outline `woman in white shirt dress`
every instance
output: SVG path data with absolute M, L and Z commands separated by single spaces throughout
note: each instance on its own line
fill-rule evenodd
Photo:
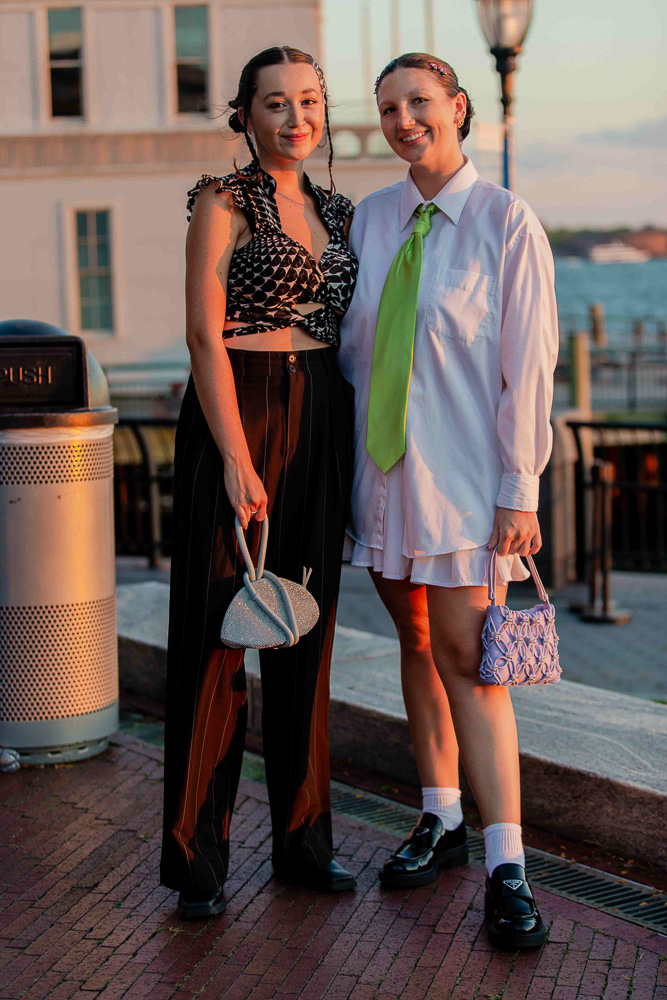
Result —
M 537 516 L 539 479 L 551 451 L 550 407 L 558 343 L 553 261 L 546 235 L 532 210 L 516 195 L 481 178 L 461 149 L 474 110 L 450 65 L 424 53 L 411 53 L 390 62 L 377 79 L 376 94 L 383 134 L 394 152 L 411 165 L 405 181 L 369 195 L 357 208 L 349 237 L 361 264 L 355 295 L 341 327 L 340 368 L 356 389 L 355 466 L 348 556 L 354 565 L 367 567 L 395 623 L 401 644 L 401 676 L 411 735 L 423 788 L 423 815 L 407 841 L 386 862 L 381 877 L 385 885 L 412 887 L 434 880 L 438 869 L 467 861 L 458 772 L 458 750 L 483 820 L 487 856 L 486 912 L 492 942 L 513 947 L 541 945 L 546 934 L 526 879 L 521 833 L 519 760 L 515 720 L 508 689 L 479 684 L 479 671 L 491 549 L 498 544 L 498 601 L 504 603 L 507 583 L 529 575 L 519 556 L 537 553 L 542 544 Z M 404 406 L 404 453 L 384 472 L 369 452 L 369 394 L 380 303 L 392 263 L 423 212 L 431 224 L 420 222 L 423 248 L 408 398 Z

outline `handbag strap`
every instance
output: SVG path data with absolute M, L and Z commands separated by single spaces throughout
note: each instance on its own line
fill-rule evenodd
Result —
M 488 596 L 492 605 L 496 605 L 496 586 L 497 564 L 497 544 L 493 550 L 490 560 L 488 586 Z M 530 554 L 525 557 L 530 571 L 534 581 L 541 601 L 547 604 L 549 603 L 549 597 L 539 575 L 532 556 Z
M 243 578 L 245 587 L 257 605 L 281 630 L 285 635 L 286 639 L 285 646 L 290 647 L 298 642 L 300 635 L 290 597 L 282 581 L 272 573 L 264 569 L 268 540 L 268 516 L 265 517 L 262 523 L 262 531 L 257 569 L 253 564 L 247 544 L 244 531 L 237 516 L 235 520 L 236 534 L 247 570 Z M 287 612 L 288 622 L 286 623 L 268 607 L 258 594 L 253 584 L 264 578 L 269 579 L 281 596 Z
M 262 522 L 262 531 L 258 564 L 256 570 L 252 561 L 245 537 L 245 533 L 237 516 L 235 518 L 235 525 L 236 533 L 240 549 L 244 559 L 250 581 L 260 580 L 264 574 L 264 566 L 268 541 L 268 516 L 266 516 Z

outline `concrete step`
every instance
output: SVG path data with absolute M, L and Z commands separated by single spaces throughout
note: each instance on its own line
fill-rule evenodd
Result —
M 520 743 L 523 818 L 526 823 L 577 840 L 596 843 L 622 855 L 640 858 L 667 870 L 667 845 L 664 834 L 667 811 L 667 706 L 563 679 L 558 685 L 511 689 Z M 338 625 L 334 647 L 331 684 L 331 754 L 338 759 L 349 760 L 391 780 L 419 785 L 400 688 L 398 640 Z M 168 587 L 160 582 L 123 585 L 118 589 L 118 621 L 122 688 L 155 700 L 164 700 L 168 596 Z M 250 709 L 249 728 L 260 732 L 261 692 L 258 654 L 249 650 L 246 659 Z M 463 782 L 464 799 L 471 794 Z

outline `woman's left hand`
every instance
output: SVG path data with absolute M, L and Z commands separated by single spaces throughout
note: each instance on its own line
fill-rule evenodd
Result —
M 533 555 L 539 551 L 542 545 L 540 529 L 536 513 L 498 507 L 491 536 L 487 545 L 487 549 L 492 549 L 498 544 L 498 555 L 503 556 L 517 554 L 521 556 Z

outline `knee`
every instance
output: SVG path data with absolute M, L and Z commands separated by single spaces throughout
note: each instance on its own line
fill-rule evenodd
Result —
M 393 618 L 402 652 L 411 654 L 430 654 L 430 632 L 428 618 L 409 614 L 405 614 Z
M 444 684 L 447 688 L 459 685 L 468 686 L 472 683 L 479 683 L 479 670 L 482 656 L 481 637 L 464 633 L 455 632 L 450 634 L 438 635 L 433 642 L 433 657 Z

